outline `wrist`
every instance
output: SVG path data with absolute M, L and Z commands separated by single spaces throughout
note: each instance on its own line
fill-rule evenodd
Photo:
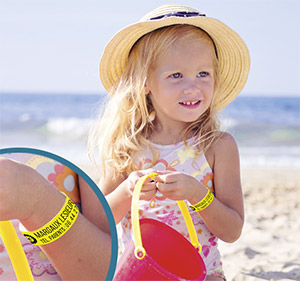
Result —
M 109 205 L 114 217 L 115 223 L 118 224 L 123 218 L 130 209 L 131 206 L 132 194 L 126 181 L 125 179 L 113 192 L 112 192 L 106 196 L 106 199 Z
M 32 210 L 28 216 L 24 218 L 20 219 L 21 224 L 29 231 L 32 231 L 41 227 L 49 222 L 57 214 L 64 204 L 65 200 L 65 196 L 62 194 L 51 185 L 46 187 L 43 193 L 36 197 L 34 201 L 36 201 L 32 205 Z
M 119 189 L 120 195 L 120 196 L 124 202 L 127 202 L 130 206 L 132 198 L 133 194 L 133 189 L 131 185 L 131 181 L 127 180 L 125 180 L 120 186 L 121 188 Z
M 214 198 L 214 194 L 208 189 L 207 190 L 205 197 L 197 203 L 188 206 L 194 211 L 201 211 L 207 208 L 212 202 Z
M 41 245 L 45 245 L 51 243 L 55 241 L 64 235 L 73 225 L 78 217 L 79 211 L 77 207 L 67 195 L 63 194 L 65 198 L 65 201 L 62 208 L 59 211 L 52 219 L 41 227 L 32 231 L 29 231 L 22 226 L 20 229 L 22 233 L 32 244 Z
M 193 205 L 201 201 L 206 196 L 207 192 L 208 189 L 205 187 L 199 182 L 197 183 L 199 183 L 195 188 L 195 190 L 190 199 L 188 199 L 188 200 L 191 205 Z

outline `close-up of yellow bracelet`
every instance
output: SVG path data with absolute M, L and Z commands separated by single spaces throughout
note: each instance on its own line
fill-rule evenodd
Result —
M 201 201 L 194 205 L 189 205 L 190 208 L 194 211 L 201 211 L 208 207 L 210 205 L 214 198 L 214 194 L 209 190 L 208 190 L 206 195 L 205 196 Z
M 38 245 L 43 245 L 48 244 L 58 239 L 66 233 L 71 227 L 75 222 L 78 216 L 79 212 L 77 207 L 71 200 L 68 196 L 63 193 L 66 198 L 65 202 L 63 206 L 56 216 L 49 222 L 45 225 L 38 229 L 30 232 L 28 231 L 21 231 L 24 236 L 33 244 Z

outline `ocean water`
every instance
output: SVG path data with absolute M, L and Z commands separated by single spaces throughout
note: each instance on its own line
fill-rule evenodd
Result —
M 104 100 L 105 95 L 75 94 L 13 94 L 0 94 L 0 147 L 31 147 L 50 151 L 76 163 L 84 161 L 88 161 L 86 143 L 88 131 L 94 121 L 98 111 Z M 241 159 L 241 165 L 245 167 L 267 167 L 290 168 L 300 168 L 300 99 L 296 97 L 246 97 L 240 96 L 221 112 L 222 129 L 231 133 L 235 138 L 239 147 Z

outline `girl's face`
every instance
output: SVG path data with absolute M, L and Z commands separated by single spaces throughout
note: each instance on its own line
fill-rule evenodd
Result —
M 214 49 L 209 43 L 198 40 L 190 41 L 177 40 L 164 54 L 159 56 L 155 65 L 150 70 L 146 81 L 145 90 L 150 96 L 156 115 L 155 120 L 164 128 L 174 128 L 182 129 L 186 122 L 192 122 L 199 118 L 209 107 L 213 96 L 214 78 L 214 69 L 213 65 Z

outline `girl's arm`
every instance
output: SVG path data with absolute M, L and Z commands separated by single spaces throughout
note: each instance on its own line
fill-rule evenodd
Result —
M 205 209 L 198 212 L 208 228 L 214 235 L 226 242 L 233 242 L 239 238 L 243 226 L 244 218 L 243 197 L 241 188 L 240 177 L 239 156 L 237 146 L 232 136 L 225 132 L 220 139 L 210 148 L 206 154 L 207 159 L 214 172 L 214 179 L 215 197 L 211 204 Z M 186 199 L 193 205 L 202 200 L 207 193 L 207 189 L 197 180 L 193 177 L 182 173 L 161 172 L 159 178 L 158 189 L 167 197 L 174 200 L 181 200 Z
M 65 198 L 61 193 L 33 169 L 17 162 L 3 158 L 0 158 L 0 220 L 19 219 L 28 231 L 32 231 L 41 227 L 50 221 L 57 214 L 64 204 Z M 49 244 L 41 246 L 43 250 L 63 280 L 104 280 L 107 274 L 110 262 L 111 248 L 111 239 L 109 235 L 98 228 L 86 219 L 83 215 L 79 215 L 73 226 L 61 237 L 57 240 Z M 84 194 L 82 200 L 85 201 Z
M 213 169 L 214 175 L 214 180 L 215 198 L 210 206 L 199 213 L 205 223 L 212 233 L 221 239 L 226 242 L 235 242 L 240 236 L 244 221 L 244 214 L 243 197 L 240 176 L 240 168 L 238 148 L 234 139 L 230 134 L 224 133 L 220 139 L 215 143 L 207 154 L 207 160 Z M 196 200 L 190 203 L 194 204 L 200 201 L 203 198 L 195 198 Z

